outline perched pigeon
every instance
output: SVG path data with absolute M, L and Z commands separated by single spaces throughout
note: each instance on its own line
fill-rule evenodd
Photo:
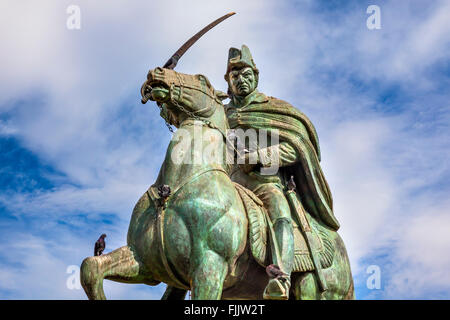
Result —
M 279 266 L 272 264 L 271 264 L 266 267 L 266 272 L 271 279 L 275 278 L 276 279 L 281 278 L 279 277 L 287 276 L 287 274 L 286 274 L 280 270 Z
M 105 240 L 106 234 L 102 234 L 96 242 L 95 245 L 94 252 L 94 256 L 98 256 L 102 255 L 103 252 L 106 246 L 106 244 Z
M 295 190 L 296 190 L 296 185 L 294 180 L 294 176 L 292 174 L 291 177 L 289 181 L 288 182 L 288 186 L 287 184 L 288 190 L 292 191 Z
M 164 184 L 158 187 L 158 195 L 165 200 L 165 199 L 169 197 L 171 193 L 171 190 L 169 186 Z

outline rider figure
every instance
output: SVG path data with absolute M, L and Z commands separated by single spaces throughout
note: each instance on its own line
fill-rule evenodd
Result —
M 294 253 L 294 245 L 293 230 L 289 205 L 284 194 L 282 177 L 279 171 L 270 175 L 261 174 L 256 165 L 247 164 L 241 165 L 241 169 L 233 172 L 232 179 L 253 191 L 263 202 L 272 221 L 278 246 L 281 256 L 281 261 L 273 261 L 285 273 L 284 277 L 270 280 L 277 281 L 285 289 L 277 292 L 266 290 L 269 296 L 274 299 L 287 299 L 290 286 L 290 275 L 293 267 Z M 256 89 L 258 82 L 258 70 L 254 63 L 248 48 L 244 45 L 241 50 L 230 48 L 227 72 L 225 76 L 229 86 L 229 94 L 231 94 L 231 101 L 226 107 L 228 120 L 232 129 L 240 128 L 244 130 L 252 128 L 236 122 L 239 117 L 238 110 L 252 104 L 270 104 L 274 97 L 270 99 Z M 291 164 L 296 161 L 295 150 L 286 143 L 280 146 L 281 166 Z M 259 153 L 255 152 L 257 162 L 261 164 L 261 161 L 269 160 L 261 148 Z M 268 289 L 277 287 L 268 285 Z M 249 150 L 254 152 L 250 145 Z M 269 142 L 267 147 L 271 147 Z
M 257 89 L 259 74 L 248 47 L 243 45 L 241 50 L 234 48 L 229 49 L 228 63 L 225 79 L 228 83 L 228 93 L 231 100 L 225 107 L 230 128 L 246 130 L 253 129 L 259 132 L 262 130 L 279 132 L 278 139 L 273 139 L 271 134 L 261 145 L 261 136 L 257 134 L 257 142 L 245 144 L 245 163 L 235 167 L 231 176 L 232 180 L 252 190 L 263 202 L 272 222 L 278 251 L 272 244 L 272 263 L 278 266 L 285 275 L 270 280 L 264 293 L 264 298 L 273 299 L 289 299 L 290 275 L 294 266 L 294 241 L 291 209 L 284 192 L 287 181 L 291 175 L 295 176 L 298 192 L 307 211 L 333 229 L 338 230 L 339 224 L 333 215 L 331 194 L 319 165 L 320 153 L 316 131 L 307 117 L 287 102 L 260 93 Z M 262 172 L 261 168 L 272 168 L 275 161 L 278 170 Z

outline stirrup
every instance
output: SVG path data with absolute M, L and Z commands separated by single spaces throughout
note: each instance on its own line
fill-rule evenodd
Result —
M 291 286 L 290 281 L 288 277 L 277 277 L 279 278 L 270 279 L 268 284 L 264 290 L 263 299 L 276 300 L 288 300 L 289 298 L 290 284 Z

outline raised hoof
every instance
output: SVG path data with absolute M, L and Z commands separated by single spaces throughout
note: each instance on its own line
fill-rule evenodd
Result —
M 281 280 L 275 278 L 270 280 L 264 291 L 263 298 L 269 300 L 288 300 L 289 298 L 289 293 L 290 285 L 289 280 L 285 279 L 283 280 L 285 281 L 279 281 Z

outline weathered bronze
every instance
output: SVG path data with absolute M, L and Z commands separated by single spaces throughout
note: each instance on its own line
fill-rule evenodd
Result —
M 231 12 L 217 19 L 209 24 L 193 36 L 182 45 L 169 59 L 164 65 L 163 68 L 170 69 L 174 69 L 177 64 L 179 60 L 189 48 L 207 32 L 223 21 L 235 14 L 235 12 Z M 144 105 L 150 97 L 151 87 L 145 81 L 141 88 L 141 93 L 142 97 L 141 101 Z
M 229 86 L 230 103 L 224 107 L 222 101 L 227 95 L 215 90 L 206 76 L 182 74 L 167 68 L 155 68 L 149 72 L 140 95 L 160 104 L 162 118 L 178 129 L 174 133 L 156 181 L 140 198 L 133 211 L 127 237 L 127 245 L 104 255 L 86 258 L 81 265 L 81 283 L 89 299 L 105 299 L 103 280 L 154 285 L 164 282 L 168 286 L 162 299 L 184 299 L 188 289 L 193 299 L 354 299 L 353 281 L 349 262 L 344 244 L 337 232 L 339 225 L 333 213 L 331 193 L 320 166 L 319 142 L 313 125 L 305 115 L 286 102 L 257 92 L 259 72 L 247 47 L 242 45 L 242 50 L 231 48 L 225 78 Z M 241 140 L 241 153 L 235 154 L 236 145 L 230 143 L 230 129 L 234 135 L 239 130 L 254 130 L 259 133 L 270 132 L 270 137 L 264 146 L 261 134 L 256 141 Z M 278 169 L 268 174 L 262 170 L 273 167 L 275 161 Z

